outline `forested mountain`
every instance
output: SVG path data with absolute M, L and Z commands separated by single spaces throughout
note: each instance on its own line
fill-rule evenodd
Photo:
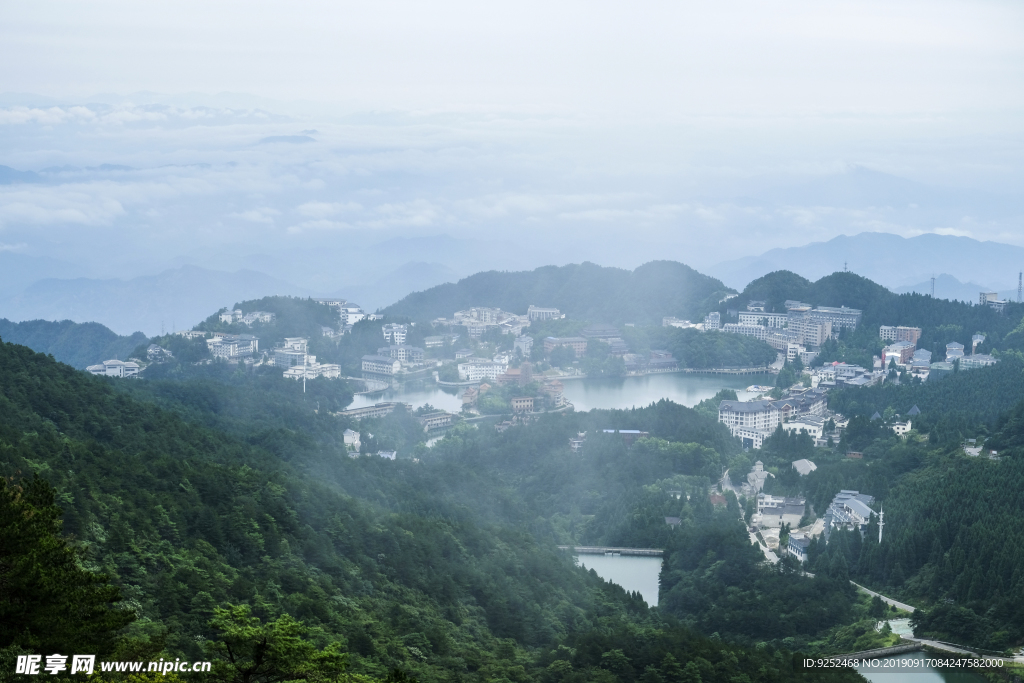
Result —
M 140 331 L 128 336 L 120 336 L 101 324 L 93 322 L 77 323 L 67 320 L 57 322 L 37 320 L 16 323 L 0 318 L 0 338 L 6 341 L 27 346 L 38 352 L 52 355 L 59 361 L 80 369 L 110 359 L 126 360 L 138 345 L 148 340 Z
M 278 420 L 266 422 L 268 407 L 233 408 L 243 395 L 257 393 L 257 378 L 200 378 L 124 383 L 85 375 L 24 347 L 0 343 L 0 473 L 16 486 L 40 491 L 27 497 L 0 495 L 0 508 L 23 503 L 50 510 L 45 485 L 28 482 L 25 473 L 34 472 L 56 488 L 54 502 L 64 510 L 64 532 L 72 534 L 87 571 L 103 571 L 124 598 L 111 614 L 132 620 L 126 629 L 108 636 L 97 650 L 134 653 L 130 658 L 215 658 L 225 680 L 233 680 L 231 664 L 220 656 L 222 640 L 283 632 L 292 617 L 300 621 L 310 659 L 326 667 L 347 665 L 354 674 L 378 678 L 399 667 L 422 681 L 587 681 L 688 680 L 725 681 L 854 680 L 848 672 L 803 672 L 786 652 L 774 646 L 749 649 L 701 636 L 591 573 L 574 567 L 550 542 L 570 531 L 554 508 L 564 497 L 556 488 L 517 496 L 512 477 L 493 478 L 494 466 L 529 468 L 522 458 L 556 454 L 565 477 L 579 481 L 579 461 L 562 439 L 583 426 L 643 427 L 659 437 L 693 441 L 675 457 L 633 465 L 614 435 L 604 440 L 606 471 L 576 490 L 599 509 L 603 499 L 589 490 L 618 480 L 617 501 L 656 476 L 696 477 L 706 487 L 706 474 L 737 451 L 724 429 L 698 412 L 668 404 L 644 410 L 549 418 L 542 429 L 513 429 L 505 434 L 469 429 L 450 434 L 442 451 L 426 451 L 418 427 L 407 432 L 406 443 L 421 459 L 347 458 L 338 442 L 345 423 L 300 393 L 280 393 Z M 0 657 L 5 661 L 46 639 L 45 622 L 27 619 L 20 630 L 0 630 Z M 19 561 L 32 562 L 28 546 L 11 544 L 12 526 L 3 526 L 0 541 Z M 383 433 L 402 429 L 403 415 L 359 426 Z M 250 613 L 265 625 L 254 631 L 241 628 Z M 38 564 L 44 582 L 53 570 Z M 733 517 L 733 511 L 699 513 Z M 621 470 L 640 466 L 630 478 Z
M 609 323 L 660 324 L 663 316 L 673 316 L 688 319 L 701 315 L 732 291 L 718 280 L 701 274 L 686 265 L 670 261 L 652 261 L 632 271 L 586 263 L 559 267 L 549 266 L 522 272 L 503 272 L 493 271 L 478 273 L 453 284 L 446 284 L 412 294 L 382 310 L 385 314 L 425 321 L 440 317 L 451 317 L 454 312 L 476 306 L 496 307 L 524 315 L 530 305 L 558 308 L 572 318 Z

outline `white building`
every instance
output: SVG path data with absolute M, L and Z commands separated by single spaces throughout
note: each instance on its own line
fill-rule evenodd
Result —
M 956 342 L 951 342 L 946 345 L 946 361 L 951 362 L 955 359 L 964 357 L 964 345 Z
M 1000 360 L 988 354 L 975 354 L 968 356 L 963 356 L 960 360 L 960 369 L 964 370 L 995 365 Z
M 781 423 L 781 412 L 774 402 L 768 400 L 746 401 L 737 401 L 725 400 L 720 402 L 719 411 L 719 421 L 728 426 L 735 436 L 737 429 L 744 428 L 770 433 Z
M 263 311 L 254 311 L 244 315 L 240 318 L 240 322 L 250 327 L 256 323 L 260 323 L 264 324 L 273 322 L 276 317 L 274 313 Z
M 219 316 L 220 323 L 221 322 L 229 324 L 240 321 L 243 315 L 241 309 L 236 309 L 234 310 L 230 310 L 222 311 Z
M 219 334 L 205 341 L 212 356 L 219 358 L 232 359 L 253 355 L 258 352 L 258 338 L 247 334 L 239 335 Z
M 756 312 L 739 312 L 738 316 L 739 324 L 752 325 L 758 325 L 770 328 L 783 328 L 787 327 L 789 320 L 787 315 L 783 314 Z
M 715 330 L 719 330 L 721 326 L 721 314 L 718 312 L 711 312 L 704 318 L 703 325 L 705 331 Z
M 428 336 L 424 338 L 424 345 L 426 349 L 435 348 L 440 348 L 444 346 L 445 341 L 444 336 L 438 335 L 433 336 Z
M 385 341 L 394 345 L 401 345 L 405 343 L 408 327 L 403 324 L 391 323 L 382 326 L 382 330 Z
M 527 317 L 531 322 L 537 320 L 547 320 L 564 318 L 564 315 L 560 313 L 560 310 L 556 308 L 546 308 L 530 305 L 528 308 Z
M 816 439 L 823 436 L 825 420 L 821 417 L 810 415 L 803 415 L 792 419 L 787 422 L 782 423 L 782 427 L 785 431 L 798 433 L 805 430 L 811 437 Z
M 404 363 L 412 364 L 415 363 L 422 363 L 424 359 L 424 349 L 403 344 L 393 345 L 380 348 L 376 351 L 378 356 L 394 358 Z
M 473 360 L 458 364 L 458 370 L 461 381 L 477 381 L 488 379 L 493 381 L 506 372 L 508 365 L 504 363 L 497 363 L 492 361 L 482 360 Z
M 356 304 L 346 303 L 339 307 L 341 321 L 344 326 L 348 326 L 353 325 L 366 317 L 365 312 Z
M 177 334 L 191 340 L 191 339 L 204 338 L 206 335 L 206 333 L 202 331 L 192 330 L 185 330 L 175 333 Z
M 399 372 L 401 365 L 399 359 L 376 355 L 367 355 L 362 357 L 362 371 L 368 373 L 387 375 L 393 375 Z
M 767 336 L 767 328 L 760 325 L 739 324 L 733 323 L 728 323 L 722 326 L 722 331 L 729 333 L 739 334 L 753 337 L 760 340 L 765 341 Z
M 307 362 L 303 365 L 297 365 L 289 368 L 283 372 L 283 377 L 291 379 L 304 379 L 311 380 L 319 377 L 323 377 L 327 379 L 335 379 L 341 377 L 341 369 L 340 365 L 334 364 L 323 364 L 317 363 L 314 356 L 307 356 Z
M 347 450 L 355 451 L 359 451 L 361 446 L 360 433 L 351 429 L 346 429 L 343 433 L 344 444 Z
M 111 377 L 128 378 L 138 375 L 140 367 L 137 363 L 130 361 L 122 361 L 114 359 L 105 361 L 100 364 L 88 366 L 86 370 L 94 375 Z

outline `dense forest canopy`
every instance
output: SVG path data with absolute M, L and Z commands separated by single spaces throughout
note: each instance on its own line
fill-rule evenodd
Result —
M 632 271 L 586 263 L 561 266 L 548 266 L 525 272 L 503 272 L 493 271 L 478 273 L 453 284 L 445 284 L 412 294 L 381 311 L 387 315 L 404 316 L 421 322 L 441 317 L 451 317 L 454 312 L 478 306 L 494 307 L 524 315 L 530 305 L 558 308 L 570 317 L 594 322 L 617 323 L 660 324 L 663 317 L 672 316 L 689 319 L 699 316 L 733 291 L 716 279 L 703 275 L 683 264 L 670 261 L 652 261 Z
M 217 655 L 219 644 L 243 631 L 250 618 L 258 620 L 254 633 L 301 633 L 325 667 L 346 665 L 353 674 L 379 678 L 398 668 L 423 681 L 479 680 L 596 681 L 671 680 L 687 670 L 705 681 L 730 681 L 740 676 L 759 681 L 823 680 L 799 669 L 791 655 L 777 647 L 748 648 L 705 637 L 571 562 L 551 541 L 593 534 L 557 489 L 518 496 L 512 475 L 493 476 L 507 467 L 528 471 L 523 455 L 557 454 L 564 482 L 580 471 L 563 439 L 576 430 L 604 424 L 640 427 L 663 439 L 684 439 L 691 445 L 633 470 L 620 441 L 595 439 L 595 458 L 607 464 L 579 489 L 578 500 L 598 510 L 605 504 L 592 490 L 618 482 L 608 496 L 615 504 L 651 478 L 694 477 L 697 488 L 706 488 L 709 468 L 738 449 L 721 426 L 697 412 L 668 403 L 643 410 L 548 418 L 542 430 L 516 428 L 502 434 L 465 427 L 449 435 L 442 450 L 418 450 L 423 459 L 348 458 L 338 442 L 345 420 L 320 411 L 300 395 L 279 395 L 285 413 L 269 425 L 259 401 L 247 408 L 217 409 L 240 400 L 253 387 L 216 378 L 192 378 L 176 391 L 171 380 L 126 383 L 87 376 L 24 347 L 0 343 L 0 448 L 5 478 L 35 472 L 56 489 L 53 497 L 89 568 L 106 574 L 122 600 L 108 607 L 114 617 L 128 609 L 135 617 L 109 645 L 114 650 L 198 659 Z M 9 634 L 0 645 L 5 657 L 32 643 Z M 390 418 L 359 426 L 387 432 Z M 847 672 L 835 671 L 826 680 L 852 680 Z M 289 414 L 305 407 L 303 420 Z

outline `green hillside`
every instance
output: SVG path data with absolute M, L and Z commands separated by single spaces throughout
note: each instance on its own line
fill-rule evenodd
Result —
M 103 623 L 108 630 L 130 619 L 126 629 L 97 635 L 96 652 L 122 652 L 125 659 L 215 658 L 223 680 L 234 680 L 221 643 L 282 632 L 294 618 L 309 660 L 340 666 L 339 651 L 347 654 L 350 672 L 378 680 L 397 668 L 422 681 L 593 681 L 681 680 L 726 681 L 855 680 L 848 671 L 802 672 L 787 652 L 771 645 L 753 649 L 701 636 L 618 588 L 581 569 L 553 547 L 560 519 L 551 503 L 564 499 L 559 493 L 518 495 L 504 476 L 493 478 L 494 457 L 527 468 L 531 439 L 560 455 L 561 486 L 580 479 L 562 438 L 584 421 L 645 426 L 664 438 L 685 438 L 735 456 L 735 444 L 711 418 L 669 403 L 650 409 L 548 420 L 546 429 L 453 433 L 434 456 L 422 448 L 423 431 L 409 431 L 405 444 L 422 459 L 347 458 L 337 443 L 347 422 L 317 408 L 301 394 L 280 394 L 277 420 L 268 422 L 266 409 L 232 409 L 254 386 L 201 378 L 126 383 L 91 377 L 22 346 L 0 343 L 0 472 L 16 489 L 0 497 L 0 511 L 59 506 L 86 571 L 104 573 L 123 598 Z M 20 614 L 17 629 L 0 629 L 0 660 L 51 640 L 47 622 Z M 631 466 L 611 440 L 606 472 L 578 491 L 598 504 L 587 488 L 620 482 L 618 495 L 632 495 L 620 467 Z M 20 563 L 47 572 L 27 545 L 0 526 L 0 546 Z M 668 459 L 630 477 L 638 483 L 680 467 L 701 477 L 700 461 Z M 32 597 L 42 608 L 70 598 L 54 588 Z M 359 426 L 385 434 L 407 418 L 397 416 Z M 243 605 L 263 624 L 256 632 L 240 629 L 245 614 L 228 606 Z M 30 482 L 32 472 L 56 489 L 49 500 L 45 485 Z M 309 670 L 290 679 L 322 680 Z
M 476 306 L 496 307 L 524 315 L 530 305 L 558 308 L 572 318 L 609 323 L 660 324 L 663 316 L 673 316 L 688 319 L 701 315 L 732 291 L 716 279 L 701 274 L 686 265 L 670 261 L 652 261 L 632 271 L 586 263 L 559 267 L 548 266 L 525 272 L 480 272 L 453 284 L 445 284 L 412 294 L 382 310 L 387 315 L 404 316 L 414 320 L 427 321 L 440 317 L 451 317 L 454 312 Z
M 93 322 L 77 323 L 67 320 L 58 322 L 39 320 L 16 323 L 0 318 L 0 338 L 18 344 L 22 344 L 38 352 L 52 355 L 58 360 L 80 369 L 110 359 L 127 359 L 134 349 L 147 339 L 143 333 L 137 332 L 130 336 L 120 336 L 101 324 Z

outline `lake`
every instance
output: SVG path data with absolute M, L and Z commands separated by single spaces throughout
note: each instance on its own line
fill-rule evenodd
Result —
M 740 400 L 748 400 L 755 396 L 744 391 L 747 386 L 758 384 L 773 385 L 775 377 L 771 375 L 697 375 L 681 373 L 660 374 L 619 378 L 596 378 L 563 381 L 565 395 L 578 411 L 588 411 L 592 409 L 626 409 L 646 406 L 663 398 L 690 407 L 726 388 L 737 390 Z M 355 396 L 350 408 L 364 407 L 387 401 L 399 401 L 411 404 L 414 409 L 426 404 L 451 412 L 460 412 L 462 387 L 440 387 L 431 380 L 419 380 L 397 386 L 380 393 Z
M 579 412 L 594 409 L 624 409 L 644 407 L 664 398 L 685 406 L 692 407 L 703 400 L 712 397 L 724 387 L 736 390 L 741 401 L 756 397 L 743 390 L 752 384 L 773 385 L 776 377 L 770 375 L 701 375 L 682 373 L 664 373 L 620 378 L 593 378 L 563 381 L 564 394 Z
M 970 671 L 959 669 L 938 669 L 931 667 L 923 666 L 913 671 L 885 673 L 881 667 L 862 667 L 857 670 L 860 674 L 873 683 L 981 683 L 985 680 L 980 676 Z M 882 661 L 901 659 L 923 662 L 925 658 L 943 657 L 945 655 L 920 652 L 912 652 L 888 657 L 878 658 Z
M 662 565 L 662 557 L 640 556 L 615 556 L 591 554 L 581 554 L 576 556 L 577 563 L 588 569 L 592 569 L 603 579 L 615 583 L 630 592 L 637 591 L 650 606 L 658 606 L 659 578 Z

